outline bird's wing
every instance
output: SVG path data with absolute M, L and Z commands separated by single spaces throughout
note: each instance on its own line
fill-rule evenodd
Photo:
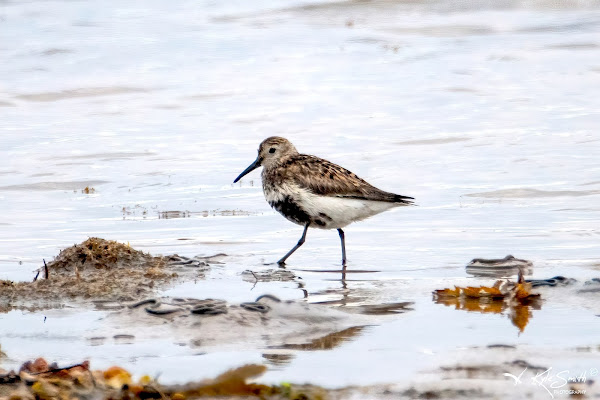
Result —
M 365 200 L 390 202 L 402 204 L 412 204 L 413 197 L 403 196 L 383 191 L 373 186 L 350 171 L 338 165 L 331 162 L 314 156 L 304 155 L 297 155 L 289 167 L 290 177 L 301 187 L 315 194 L 327 196 L 360 199 Z

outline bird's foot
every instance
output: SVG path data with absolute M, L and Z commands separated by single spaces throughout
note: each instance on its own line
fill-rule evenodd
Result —
M 285 267 L 285 263 L 281 263 L 278 261 L 276 262 L 266 262 L 262 263 L 262 265 L 267 266 L 274 266 Z

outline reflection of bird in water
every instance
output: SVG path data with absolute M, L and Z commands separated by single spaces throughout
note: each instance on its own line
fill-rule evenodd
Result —
M 288 140 L 280 137 L 269 137 L 260 144 L 257 159 L 235 179 L 234 183 L 256 168 L 263 166 L 262 182 L 265 198 L 270 205 L 289 220 L 305 227 L 302 236 L 297 244 L 277 262 L 282 266 L 289 256 L 304 243 L 309 226 L 321 229 L 337 229 L 341 240 L 342 252 L 342 265 L 346 266 L 345 240 L 342 228 L 353 222 L 362 220 L 397 206 L 411 205 L 413 198 L 383 191 L 373 186 L 345 168 L 315 156 L 300 154 Z

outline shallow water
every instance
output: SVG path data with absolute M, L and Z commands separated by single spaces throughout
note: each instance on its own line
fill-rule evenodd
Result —
M 532 277 L 568 276 L 582 282 L 600 275 L 600 169 L 599 165 L 600 9 L 594 1 L 471 4 L 447 1 L 385 2 L 268 2 L 102 2 L 87 0 L 79 2 L 0 2 L 1 35 L 0 92 L 0 203 L 4 207 L 0 228 L 0 279 L 26 280 L 61 249 L 94 236 L 121 241 L 153 254 L 208 255 L 226 252 L 229 260 L 203 280 L 168 289 L 167 295 L 222 298 L 246 302 L 265 292 L 292 299 L 314 302 L 344 302 L 348 305 L 412 302 L 414 310 L 374 324 L 340 346 L 328 351 L 295 351 L 289 362 L 273 366 L 263 379 L 304 381 L 331 386 L 411 381 L 421 372 L 454 362 L 461 349 L 498 343 L 516 345 L 536 360 L 560 351 L 550 364 L 559 369 L 588 369 L 591 363 L 574 349 L 589 346 L 597 354 L 600 304 L 593 295 L 582 296 L 574 289 L 544 288 L 544 302 L 522 334 L 506 316 L 457 311 L 431 301 L 431 290 L 458 285 L 492 284 L 490 278 L 472 277 L 463 268 L 474 257 L 501 258 L 508 254 L 534 261 Z M 289 261 L 288 268 L 302 278 L 303 289 L 295 282 L 250 282 L 242 279 L 242 271 L 267 269 L 298 240 L 302 231 L 273 212 L 263 199 L 258 171 L 234 185 L 230 182 L 254 159 L 259 141 L 272 134 L 288 137 L 301 152 L 319 155 L 347 167 L 380 188 L 415 197 L 419 207 L 397 209 L 345 229 L 350 271 L 343 282 L 339 270 L 339 239 L 334 231 L 309 231 L 306 244 Z M 61 361 L 91 357 L 95 366 L 120 364 L 140 374 L 162 372 L 162 380 L 184 381 L 248 361 L 261 362 L 268 349 L 256 348 L 202 353 L 162 338 L 140 343 L 90 342 L 105 312 L 61 309 L 47 312 L 11 312 L 0 316 L 0 344 L 11 359 L 1 366 L 40 355 Z

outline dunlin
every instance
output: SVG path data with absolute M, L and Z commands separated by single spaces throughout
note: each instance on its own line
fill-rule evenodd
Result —
M 277 262 L 281 265 L 305 242 L 308 227 L 323 229 L 337 229 L 341 240 L 342 254 L 342 265 L 346 266 L 345 238 L 342 228 L 353 222 L 362 220 L 394 207 L 411 205 L 413 198 L 383 191 L 373 186 L 350 171 L 329 161 L 310 155 L 300 154 L 287 139 L 280 137 L 269 137 L 260 144 L 257 159 L 235 179 L 234 183 L 238 182 L 241 178 L 258 167 L 263 166 L 262 177 L 263 192 L 268 203 L 288 220 L 304 227 L 302 236 L 296 245 Z

